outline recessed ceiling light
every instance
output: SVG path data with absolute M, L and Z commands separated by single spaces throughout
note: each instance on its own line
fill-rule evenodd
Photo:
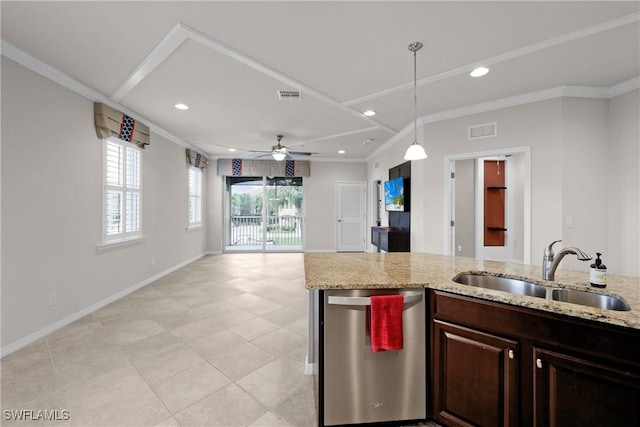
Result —
M 233 152 L 238 151 L 234 148 L 228 148 L 228 151 Z
M 480 77 L 486 75 L 489 71 L 489 69 L 485 67 L 478 67 L 474 69 L 470 74 L 471 77 Z
M 345 154 L 346 152 L 346 151 L 342 149 L 337 152 L 340 154 Z
M 376 112 L 372 110 L 368 110 L 364 112 L 363 111 L 363 115 L 367 116 L 368 117 L 375 116 L 376 114 Z
M 189 108 L 186 104 L 182 103 L 178 103 L 174 105 L 175 108 L 181 110 L 188 110 Z

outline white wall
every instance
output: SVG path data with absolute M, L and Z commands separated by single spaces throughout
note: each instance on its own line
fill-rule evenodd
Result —
M 444 156 L 482 152 L 531 145 L 534 181 L 532 192 L 532 227 L 539 231 L 532 235 L 532 254 L 541 253 L 544 243 L 561 234 L 560 219 L 562 202 L 561 193 L 556 188 L 561 179 L 562 171 L 560 156 L 560 100 L 550 100 L 454 119 L 427 124 L 423 128 L 424 137 L 422 141 L 429 156 L 426 160 L 412 162 L 412 197 L 416 194 L 422 195 L 421 204 L 415 198 L 412 202 L 412 234 L 420 234 L 412 238 L 412 250 L 419 252 L 444 253 Z M 498 135 L 494 137 L 468 141 L 468 126 L 498 121 Z M 414 175 L 414 170 L 422 172 L 422 179 Z M 386 157 L 388 153 L 381 153 L 375 160 Z M 557 210 L 548 207 L 558 206 Z
M 311 162 L 311 176 L 304 178 L 305 228 L 305 238 L 304 251 L 309 252 L 335 252 L 337 248 L 336 197 L 336 182 L 341 181 L 367 181 L 367 164 L 363 162 Z M 367 183 L 367 194 L 371 193 L 371 182 Z
M 2 343 L 3 353 L 34 338 L 48 328 L 71 320 L 78 313 L 201 255 L 205 249 L 205 230 L 186 232 L 188 180 L 184 149 L 152 133 L 150 146 L 143 152 L 143 232 L 146 240 L 130 246 L 101 251 L 95 246 L 101 242 L 102 176 L 102 142 L 95 135 L 92 102 L 28 70 L 4 57 L 2 63 L 2 138 L 1 142 L 2 224 Z M 49 308 L 48 299 L 50 292 L 57 293 L 57 304 Z
M 575 246 L 589 253 L 595 258 L 595 252 L 605 253 L 607 246 L 608 205 L 606 199 L 608 185 L 608 174 L 607 159 L 610 154 L 608 147 L 608 99 L 590 99 L 564 98 L 562 108 L 562 154 L 563 171 L 561 184 L 563 201 L 562 208 L 563 242 L 555 247 Z M 587 268 L 592 262 L 582 262 L 569 255 L 562 263 L 563 268 L 580 269 Z M 573 227 L 568 223 L 573 218 Z
M 605 198 L 609 216 L 606 226 L 608 237 L 607 253 L 603 253 L 605 264 L 610 269 L 624 275 L 640 277 L 640 118 L 640 89 L 635 91 L 610 99 L 608 112 L 609 126 L 609 144 L 604 148 L 609 155 L 606 161 L 606 166 L 609 173 L 608 178 L 607 197 Z M 606 225 L 600 224 L 601 228 Z
M 217 165 L 216 160 L 210 159 L 207 189 L 207 199 L 208 199 L 206 215 L 207 219 L 207 252 L 215 254 L 222 253 L 223 249 L 224 228 L 224 221 L 225 215 L 224 208 L 225 178 L 217 175 Z
M 464 160 L 456 161 L 455 166 L 455 248 L 454 255 L 465 257 L 475 257 L 476 234 L 475 221 L 475 195 L 476 191 L 475 178 L 475 159 Z
M 557 98 L 423 125 L 419 133 L 429 157 L 412 165 L 412 250 L 420 252 L 444 253 L 444 156 L 525 146 L 531 147 L 532 178 L 531 199 L 532 212 L 531 219 L 532 240 L 530 249 L 533 264 L 541 265 L 542 251 L 552 240 L 563 239 L 563 245 L 575 245 L 588 252 L 609 251 L 606 263 L 612 273 L 639 276 L 640 249 L 638 243 L 640 215 L 638 204 L 640 190 L 638 118 L 639 90 L 609 100 L 576 98 Z M 390 167 L 400 164 L 407 142 L 403 141 L 369 160 L 368 181 L 375 179 Z M 471 141 L 467 139 L 467 126 L 498 121 L 498 136 Z M 561 267 L 587 269 L 589 264 L 567 259 Z M 574 227 L 568 230 L 565 221 L 568 214 L 574 217 Z M 602 202 L 593 209 L 594 193 L 601 195 Z M 421 204 L 413 195 L 421 195 L 423 199 Z M 380 168 L 373 169 L 377 161 Z

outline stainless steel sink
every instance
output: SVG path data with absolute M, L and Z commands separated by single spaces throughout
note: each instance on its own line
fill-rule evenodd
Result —
M 558 301 L 588 306 L 602 309 L 624 311 L 629 311 L 631 308 L 626 302 L 613 296 L 605 295 L 582 291 L 567 289 L 553 289 L 552 292 L 551 299 Z
M 468 273 L 456 276 L 453 280 L 458 283 L 482 288 L 508 292 L 514 294 L 546 298 L 547 288 L 541 285 L 531 282 L 509 278 L 490 275 Z
M 496 290 L 506 292 L 513 294 L 545 298 L 557 301 L 609 310 L 628 311 L 632 308 L 622 299 L 613 296 L 584 291 L 553 287 L 548 287 L 529 281 L 478 273 L 466 273 L 457 275 L 453 280 L 458 283 L 486 289 Z

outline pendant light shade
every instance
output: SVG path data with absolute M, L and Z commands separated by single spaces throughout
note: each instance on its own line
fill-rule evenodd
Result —
M 424 149 L 421 145 L 414 141 L 408 148 L 404 156 L 404 160 L 419 160 L 424 159 L 428 157 Z
M 416 60 L 416 54 L 423 46 L 423 44 L 419 42 L 413 42 L 407 47 L 414 54 L 414 141 L 408 148 L 404 156 L 404 160 L 419 160 L 427 158 L 427 155 L 423 147 L 417 141 L 417 83 Z

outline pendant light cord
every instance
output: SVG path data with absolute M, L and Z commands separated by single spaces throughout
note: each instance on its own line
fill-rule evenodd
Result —
M 407 149 L 404 158 L 406 160 L 419 160 L 427 158 L 425 150 L 417 141 L 417 121 L 418 117 L 417 106 L 417 51 L 421 49 L 424 45 L 420 42 L 414 42 L 409 44 L 408 49 L 414 54 L 414 83 L 413 87 L 414 101 L 414 140 Z
M 424 45 L 420 42 L 413 42 L 407 47 L 413 53 L 414 57 L 414 142 L 412 143 L 417 144 L 417 61 L 416 57 L 417 51 L 421 49 Z
M 414 58 L 414 143 L 417 143 L 417 67 L 416 63 L 417 61 L 416 57 L 417 49 L 413 50 Z

